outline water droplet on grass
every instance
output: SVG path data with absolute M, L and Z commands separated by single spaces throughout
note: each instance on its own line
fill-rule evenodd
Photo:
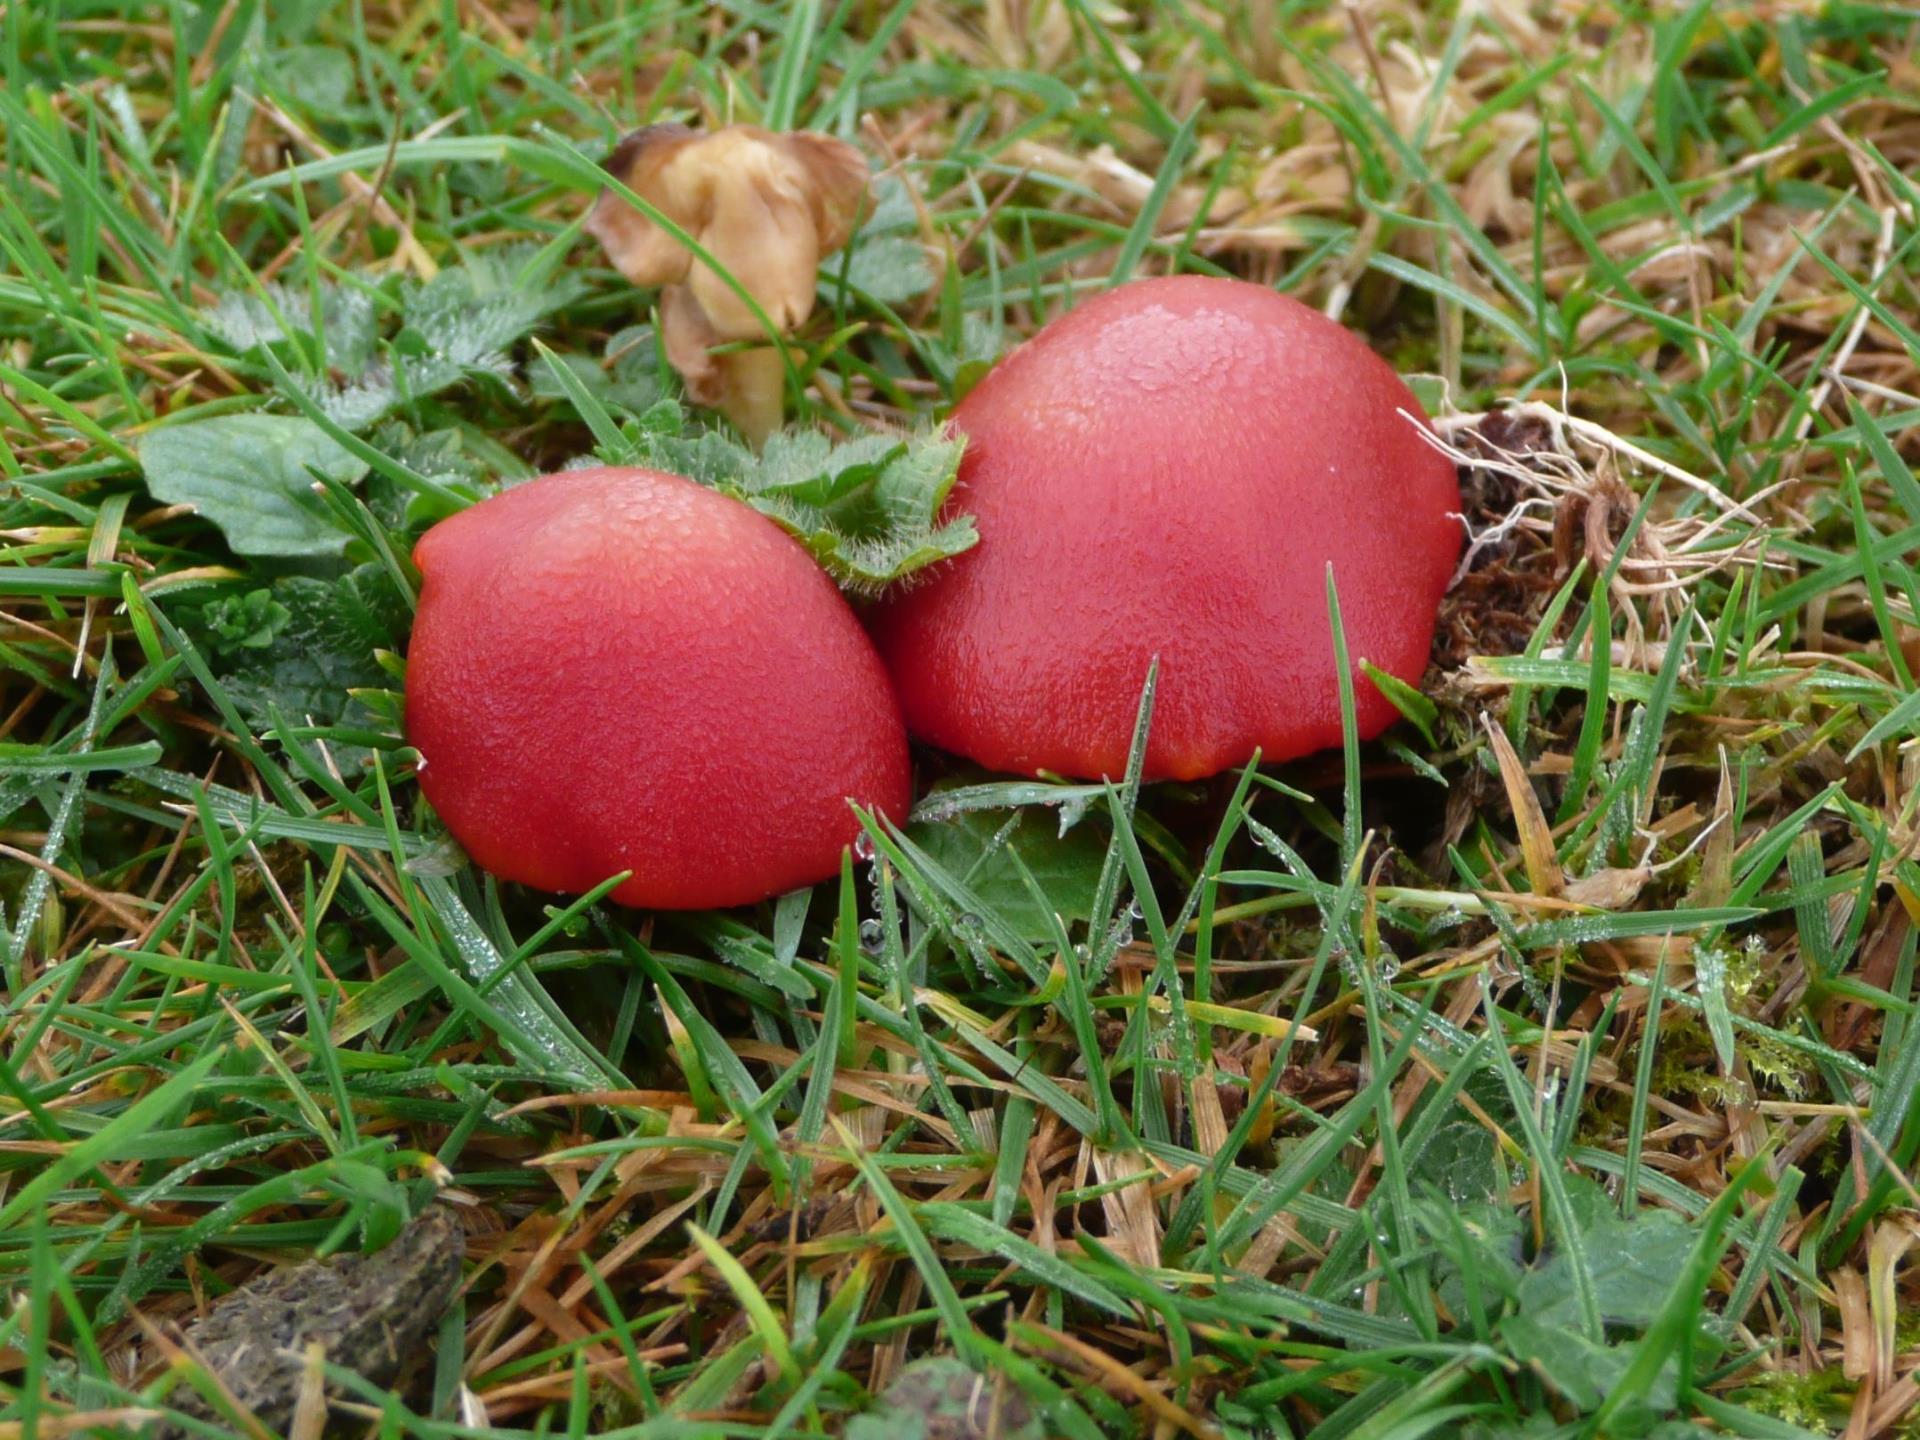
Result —
M 1069 798 L 1061 802 L 1058 807 L 1059 828 L 1058 833 L 1062 837 L 1086 815 L 1091 802 L 1091 795 L 1082 795 Z

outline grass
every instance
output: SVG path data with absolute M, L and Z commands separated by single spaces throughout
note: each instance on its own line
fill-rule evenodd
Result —
M 1919 309 L 1920 34 L 1901 6 L 1775 5 L 919 4 L 15 4 L 0 24 L 0 668 L 0 1085 L 0 1436 L 119 1433 L 185 1383 L 154 1338 L 273 1263 L 380 1245 L 437 1191 L 463 1216 L 469 1282 L 412 1389 L 359 1395 L 356 1425 L 384 1436 L 837 1434 L 917 1355 L 952 1352 L 1063 1436 L 1920 1435 L 1917 766 Z M 500 888 L 463 862 L 418 798 L 397 713 L 417 532 L 489 486 L 607 447 L 692 439 L 639 301 L 579 238 L 597 157 L 638 122 L 733 118 L 834 129 L 874 156 L 887 199 L 829 281 L 799 360 L 800 422 L 843 437 L 931 422 L 994 356 L 1115 274 L 1236 273 L 1339 315 L 1420 382 L 1465 472 L 1474 561 L 1447 603 L 1424 698 L 1384 740 L 1195 787 L 1013 785 L 953 769 L 905 831 L 879 825 L 836 884 L 730 915 L 650 916 Z

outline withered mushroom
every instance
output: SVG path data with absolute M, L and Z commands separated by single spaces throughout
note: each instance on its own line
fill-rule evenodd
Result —
M 773 133 L 752 125 L 735 125 L 704 135 L 677 124 L 642 128 L 622 141 L 606 163 L 607 171 L 689 234 L 749 293 L 781 335 L 789 334 L 811 314 L 819 261 L 849 241 L 865 198 L 869 171 L 862 153 L 845 142 L 818 133 Z M 718 409 L 755 445 L 781 425 L 785 367 L 780 351 L 752 310 L 718 273 L 614 190 L 598 198 L 585 227 L 603 246 L 613 264 L 635 285 L 660 287 L 661 334 L 667 356 L 696 402 Z M 757 341 L 752 347 L 713 353 L 712 346 Z

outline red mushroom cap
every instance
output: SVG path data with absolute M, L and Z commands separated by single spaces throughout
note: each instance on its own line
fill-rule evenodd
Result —
M 634 872 L 612 895 L 627 904 L 680 909 L 744 904 L 828 877 L 859 830 L 849 798 L 900 816 L 910 800 L 907 743 L 896 701 L 872 646 L 837 589 L 798 543 L 748 506 L 678 476 L 610 467 L 551 475 L 513 488 L 435 526 L 415 548 L 423 583 L 408 663 L 406 718 L 424 792 L 474 859 L 493 874 L 550 891 L 580 892 L 625 869 Z
M 1122 774 L 1149 662 L 1161 663 L 1145 776 L 1194 779 L 1246 762 L 1258 746 L 1268 760 L 1290 758 L 1340 743 L 1341 722 L 1324 572 L 1332 561 L 1350 655 L 1413 683 L 1424 673 L 1437 611 L 1462 545 L 1456 470 L 1420 436 L 1421 407 L 1389 366 L 1346 329 L 1277 291 L 1240 281 L 1181 276 L 1128 284 L 1087 301 L 1018 348 L 965 398 L 952 417 L 969 442 L 951 503 L 974 514 L 979 544 L 881 607 L 873 629 L 914 735 L 1001 771 L 1097 777 Z M 1355 689 L 1362 736 L 1378 734 L 1398 712 L 1362 674 Z

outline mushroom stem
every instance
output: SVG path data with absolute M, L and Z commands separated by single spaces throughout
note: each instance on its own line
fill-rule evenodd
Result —
M 784 420 L 785 386 L 785 363 L 780 351 L 770 345 L 714 356 L 719 370 L 719 397 L 716 406 L 757 451 Z

